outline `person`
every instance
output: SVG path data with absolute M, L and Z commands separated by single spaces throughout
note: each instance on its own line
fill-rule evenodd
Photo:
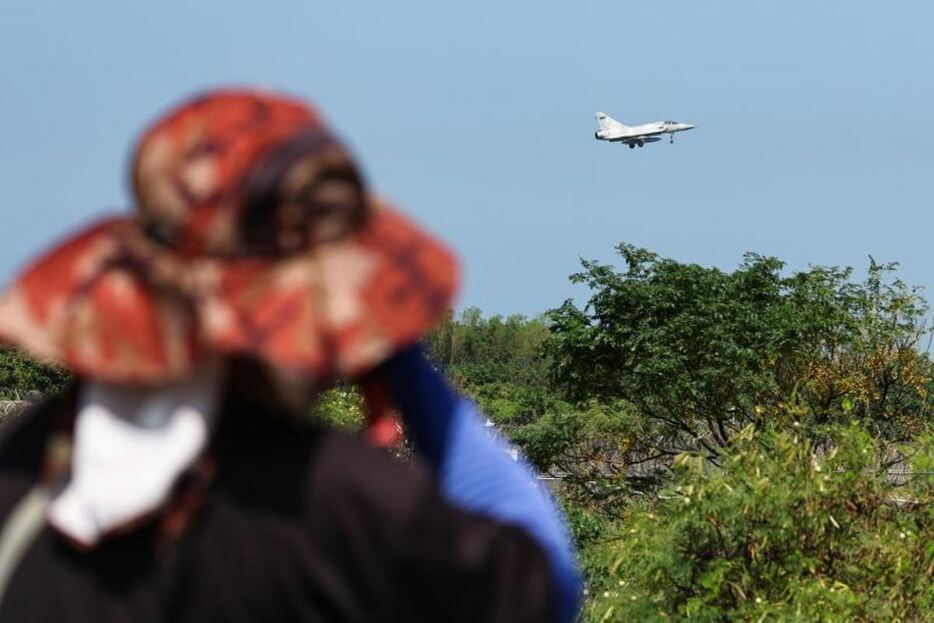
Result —
M 0 298 L 0 339 L 75 373 L 69 390 L 36 406 L 4 429 L 0 442 L 0 621 L 570 621 L 575 617 L 581 582 L 561 514 L 530 468 L 508 455 L 503 441 L 487 430 L 474 405 L 453 391 L 428 361 L 417 342 L 450 305 L 457 281 L 456 261 L 446 248 L 368 191 L 352 158 L 311 107 L 292 97 L 249 88 L 210 91 L 169 111 L 142 135 L 130 168 L 136 213 L 100 220 L 35 261 Z M 368 427 L 364 436 L 332 430 L 306 416 L 313 397 L 337 381 L 356 381 L 365 395 Z M 397 436 L 393 413 L 397 411 L 416 449 L 416 461 L 399 462 L 384 449 Z

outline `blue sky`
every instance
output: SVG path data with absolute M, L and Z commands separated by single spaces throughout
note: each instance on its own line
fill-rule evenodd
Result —
M 312 98 L 359 156 L 373 185 L 454 246 L 464 260 L 466 279 L 460 305 L 477 305 L 487 312 L 535 314 L 583 292 L 566 282 L 581 256 L 611 261 L 615 244 L 627 241 L 685 261 L 732 268 L 746 251 L 778 255 L 796 269 L 812 263 L 864 266 L 870 253 L 879 261 L 901 260 L 904 279 L 933 291 L 934 161 L 934 4 L 918 2 L 580 2 L 313 2 L 294 0 L 267 3 L 198 2 L 30 2 L 5 0 L 0 9 L 0 176 L 4 222 L 0 251 L 0 282 L 6 282 L 33 253 L 92 216 L 127 207 L 124 158 L 141 126 L 170 103 L 208 85 L 257 82 Z M 595 110 L 603 110 L 627 123 L 673 118 L 699 125 L 675 140 L 633 151 L 593 140 Z

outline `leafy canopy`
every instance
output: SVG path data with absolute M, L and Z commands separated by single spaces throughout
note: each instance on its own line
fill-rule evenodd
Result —
M 786 405 L 795 405 L 808 425 L 861 418 L 887 439 L 906 439 L 925 422 L 926 390 L 931 377 L 929 359 L 918 350 L 928 333 L 924 321 L 927 308 L 919 293 L 893 277 L 896 266 L 871 262 L 866 280 L 855 282 L 849 269 L 816 267 L 784 277 L 782 261 L 749 253 L 733 273 L 662 258 L 647 250 L 623 244 L 617 248 L 625 263 L 625 271 L 587 260 L 573 281 L 586 284 L 591 290 L 590 302 L 582 309 L 569 300 L 549 313 L 551 335 L 548 345 L 553 381 L 571 401 L 623 401 L 633 404 L 653 428 L 643 451 L 665 451 L 671 456 L 680 451 L 702 448 L 715 459 L 743 427 L 786 416 Z

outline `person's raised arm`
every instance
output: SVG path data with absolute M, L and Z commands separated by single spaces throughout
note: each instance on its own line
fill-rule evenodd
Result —
M 475 405 L 453 391 L 442 376 L 430 366 L 419 347 L 412 347 L 396 355 L 378 371 L 387 384 L 391 399 L 397 407 L 418 451 L 434 471 L 444 494 L 453 503 L 469 511 L 488 515 L 498 520 L 521 527 L 537 541 L 549 559 L 555 587 L 555 609 L 559 621 L 573 621 L 579 604 L 581 580 L 574 558 L 573 549 L 560 512 L 550 494 L 539 482 L 535 473 L 527 464 L 510 456 L 507 444 L 486 426 Z

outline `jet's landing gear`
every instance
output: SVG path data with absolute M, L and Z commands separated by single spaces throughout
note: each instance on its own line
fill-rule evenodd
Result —
M 670 134 L 670 144 L 673 144 L 674 142 L 674 133 Z
M 640 148 L 644 147 L 644 142 L 639 140 L 638 145 Z
M 633 149 L 635 147 L 635 143 L 629 143 L 628 145 L 630 149 Z

